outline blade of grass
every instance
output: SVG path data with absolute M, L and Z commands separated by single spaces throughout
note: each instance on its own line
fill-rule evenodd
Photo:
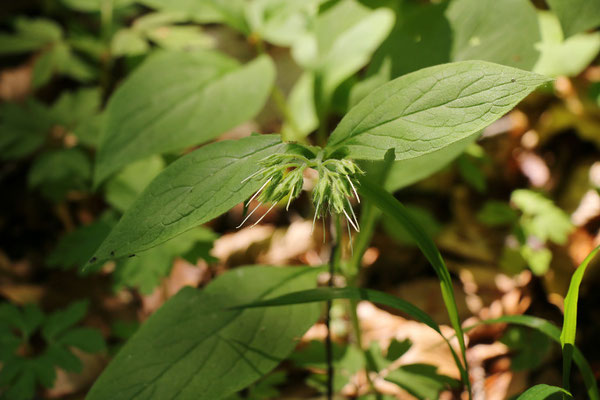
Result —
M 539 384 L 532 387 L 527 390 L 520 395 L 516 400 L 542 400 L 547 398 L 555 394 L 561 393 L 567 395 L 569 399 L 572 397 L 569 392 L 561 388 L 544 384 Z
M 401 311 L 407 314 L 413 318 L 425 324 L 436 331 L 447 344 L 452 354 L 456 364 L 459 370 L 463 369 L 460 359 L 454 350 L 449 341 L 442 333 L 438 324 L 426 313 L 411 303 L 386 293 L 368 289 L 351 287 L 339 288 L 329 288 L 324 287 L 291 293 L 271 299 L 232 307 L 236 309 L 290 305 L 317 302 L 330 301 L 334 299 L 365 300 L 384 305 Z
M 579 288 L 588 265 L 600 249 L 599 245 L 586 257 L 573 274 L 567 294 L 564 301 L 564 320 L 562 330 L 560 337 L 560 341 L 563 353 L 563 387 L 568 391 L 570 387 L 570 372 L 576 333 L 577 321 L 577 309 L 579 292 Z
M 558 343 L 561 343 L 560 337 L 561 333 L 559 328 L 548 321 L 542 318 L 526 315 L 510 315 L 495 319 L 485 320 L 464 329 L 466 332 L 481 324 L 488 324 L 505 323 L 519 325 L 535 329 L 547 336 Z M 573 346 L 573 360 L 580 370 L 590 400 L 600 400 L 600 395 L 594 373 L 586 359 L 577 347 Z
M 463 382 L 467 387 L 469 392 L 469 396 L 471 396 L 471 389 L 468 374 L 468 365 L 466 357 L 466 348 L 463 331 L 461 325 L 452 285 L 451 277 L 439 251 L 433 241 L 423 229 L 407 211 L 405 207 L 389 193 L 379 186 L 366 179 L 362 179 L 359 191 L 362 196 L 370 201 L 378 207 L 387 217 L 395 219 L 398 223 L 402 224 L 411 235 L 419 247 L 433 267 L 440 281 L 442 296 L 452 325 L 457 334 L 462 356 L 464 366 L 461 365 L 460 369 Z

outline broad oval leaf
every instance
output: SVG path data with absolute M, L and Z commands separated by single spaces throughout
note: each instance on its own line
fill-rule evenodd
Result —
M 344 148 L 348 157 L 356 159 L 382 159 L 388 148 L 395 148 L 397 160 L 401 160 L 422 157 L 477 133 L 509 111 L 520 101 L 537 87 L 549 81 L 547 77 L 513 68 L 482 61 L 465 61 L 427 68 L 398 78 L 378 88 L 364 99 L 345 116 L 332 134 L 327 145 L 329 154 Z
M 547 398 L 555 394 L 560 394 L 558 393 L 566 394 L 571 399 L 570 393 L 565 390 L 559 387 L 543 384 L 539 384 L 530 388 L 521 394 L 516 400 L 542 400 Z
M 171 399 L 216 400 L 224 398 L 242 389 L 269 372 L 291 353 L 298 338 L 315 323 L 319 315 L 319 307 L 305 305 L 247 310 L 231 309 L 232 306 L 265 299 L 296 290 L 314 287 L 319 268 L 297 267 L 284 268 L 259 266 L 238 268 L 221 275 L 202 290 L 186 287 L 163 305 L 125 345 L 93 386 L 86 399 L 91 400 Z
M 261 56 L 242 67 L 234 60 L 214 52 L 161 52 L 151 57 L 120 86 L 109 101 L 106 112 L 106 121 L 96 163 L 95 182 L 99 183 L 112 173 L 129 163 L 156 154 L 175 151 L 211 140 L 220 134 L 253 117 L 261 110 L 270 92 L 274 79 L 275 72 L 273 64 L 268 56 Z
M 285 151 L 289 145 L 282 143 L 278 135 L 258 135 L 235 141 L 226 141 L 210 144 L 182 157 L 170 165 L 153 180 L 130 207 L 96 252 L 91 262 L 100 262 L 110 258 L 118 258 L 128 256 L 155 246 L 196 226 L 213 219 L 247 198 L 260 187 L 261 182 L 252 179 L 243 183 L 244 179 L 259 169 L 258 161 L 273 153 Z

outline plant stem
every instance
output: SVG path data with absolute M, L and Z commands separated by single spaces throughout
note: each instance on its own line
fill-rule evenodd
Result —
M 326 303 L 326 312 L 325 321 L 327 329 L 325 344 L 327 371 L 327 400 L 333 400 L 333 395 L 334 368 L 333 363 L 333 352 L 331 334 L 331 313 L 332 301 L 328 300 Z M 331 233 L 332 240 L 332 245 L 329 266 L 329 274 L 328 287 L 334 287 L 334 282 L 333 281 L 336 268 L 339 264 L 341 260 L 341 239 L 341 229 L 340 216 L 335 216 L 335 231 Z

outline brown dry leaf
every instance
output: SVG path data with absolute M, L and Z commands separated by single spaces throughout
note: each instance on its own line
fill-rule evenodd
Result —
M 19 305 L 23 305 L 31 303 L 39 303 L 47 292 L 46 288 L 42 286 L 30 284 L 15 284 L 8 283 L 0 285 L 0 294 L 13 303 Z
M 4 101 L 16 101 L 23 100 L 30 94 L 32 87 L 31 83 L 32 81 L 32 72 L 33 68 L 31 62 L 17 67 L 0 71 L 0 99 Z
M 292 222 L 287 229 L 279 229 L 274 232 L 271 240 L 271 244 L 267 252 L 259 256 L 257 262 L 260 263 L 274 265 L 282 265 L 287 264 L 313 249 L 315 246 L 314 236 L 312 232 L 312 222 L 299 219 Z

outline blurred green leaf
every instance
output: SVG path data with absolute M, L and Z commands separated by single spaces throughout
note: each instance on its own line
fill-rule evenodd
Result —
M 490 200 L 485 203 L 482 209 L 478 212 L 477 216 L 478 220 L 487 225 L 492 226 L 501 226 L 510 225 L 516 222 L 518 218 L 516 211 L 507 203 L 499 201 Z
M 511 370 L 518 371 L 532 370 L 540 366 L 545 360 L 550 349 L 550 340 L 546 335 L 536 330 L 517 326 L 515 327 L 509 327 L 505 332 L 500 340 L 503 343 L 508 346 L 511 351 L 515 353 L 511 358 Z
M 233 59 L 214 52 L 181 53 L 177 52 L 161 52 L 150 57 L 119 87 L 110 99 L 107 107 L 105 128 L 96 163 L 95 180 L 97 184 L 127 164 L 154 154 L 181 150 L 189 146 L 203 143 L 255 116 L 262 108 L 270 92 L 275 72 L 273 64 L 268 56 L 261 56 L 248 64 L 241 66 Z
M 57 23 L 49 19 L 42 18 L 32 19 L 20 17 L 16 19 L 14 26 L 15 30 L 13 34 L 0 33 L 0 54 L 8 54 L 28 52 L 41 49 L 47 45 L 59 41 L 62 37 L 62 29 Z
M 111 51 L 114 56 L 133 56 L 143 54 L 149 51 L 150 47 L 141 33 L 131 29 L 125 28 L 116 32 L 116 34 L 112 37 L 111 46 Z
M 85 316 L 87 312 L 89 302 L 86 300 L 82 300 L 71 303 L 68 307 L 54 312 L 47 317 L 43 324 L 42 331 L 42 335 L 46 340 L 51 341 L 55 339 L 69 328 L 81 321 Z
M 423 400 L 438 399 L 441 391 L 449 387 L 457 387 L 457 381 L 446 376 L 437 373 L 437 367 L 433 365 L 421 364 L 412 364 L 410 365 L 404 365 L 396 369 L 391 371 L 386 375 L 385 380 L 396 384 L 417 398 Z
M 434 237 L 441 231 L 442 227 L 440 223 L 435 218 L 430 211 L 425 208 L 410 204 L 406 206 L 406 210 L 411 216 L 424 230 L 430 237 Z M 412 236 L 402 224 L 398 223 L 395 219 L 387 218 L 383 218 L 383 225 L 388 235 L 389 235 L 401 244 L 407 244 L 413 246 L 417 244 Z
M 90 188 L 91 170 L 91 162 L 88 156 L 81 150 L 77 148 L 65 149 L 47 151 L 36 158 L 29 172 L 28 179 L 28 187 L 38 189 L 44 196 L 53 201 L 57 202 L 65 198 L 68 192 L 75 190 L 86 190 Z
M 202 241 L 206 243 L 210 247 L 214 234 L 206 228 L 199 227 L 186 232 L 166 242 L 147 251 L 138 254 L 134 257 L 118 262 L 115 270 L 112 275 L 114 282 L 114 288 L 117 290 L 123 287 L 131 287 L 138 288 L 142 294 L 150 294 L 170 272 L 175 258 L 179 257 L 193 249 L 197 242 Z
M 152 157 L 135 162 L 127 166 L 118 174 L 113 177 L 106 183 L 105 192 L 106 201 L 119 211 L 123 212 L 127 210 L 144 189 L 165 167 L 165 161 L 159 156 L 152 156 Z
M 472 158 L 465 154 L 464 154 L 457 159 L 458 170 L 461 176 L 469 185 L 481 193 L 485 192 L 487 185 L 485 175 L 481 169 L 481 165 Z
M 47 107 L 33 99 L 30 99 L 22 104 L 10 103 L 0 104 L 0 159 L 5 160 L 12 159 L 16 159 L 28 156 L 42 146 L 45 141 L 48 134 L 55 121 L 53 116 Z
M 571 76 L 575 76 L 582 72 L 593 60 L 598 54 L 600 50 L 600 33 L 597 32 L 588 34 L 584 33 L 575 35 L 568 38 L 564 39 L 560 24 L 556 16 L 550 12 L 539 11 L 538 16 L 542 37 L 542 41 L 536 45 L 541 54 L 535 66 L 534 71 L 543 75 L 556 77 L 562 75 Z
M 100 12 L 104 4 L 110 4 L 111 9 L 117 9 L 125 7 L 133 4 L 137 0 L 60 0 L 64 5 L 74 10 L 82 12 Z
M 568 236 L 572 230 L 573 226 L 568 215 L 562 210 L 555 205 L 552 201 L 541 194 L 530 190 L 522 189 L 513 191 L 511 198 L 511 202 L 523 213 L 520 222 L 526 236 L 534 236 L 543 243 L 549 240 L 557 244 L 565 244 Z
M 600 0 L 547 0 L 551 10 L 558 16 L 566 38 L 578 33 L 600 25 Z
M 319 306 L 295 306 L 267 309 L 233 310 L 229 307 L 315 286 L 316 276 L 320 268 L 286 268 L 253 266 L 245 268 L 237 268 L 219 276 L 202 290 L 186 287 L 151 316 L 122 349 L 95 383 L 88 395 L 88 400 L 103 399 L 130 399 L 136 396 L 148 399 L 162 399 L 177 393 L 180 399 L 220 399 L 239 391 L 276 367 L 294 348 L 296 339 L 315 323 L 319 315 Z

